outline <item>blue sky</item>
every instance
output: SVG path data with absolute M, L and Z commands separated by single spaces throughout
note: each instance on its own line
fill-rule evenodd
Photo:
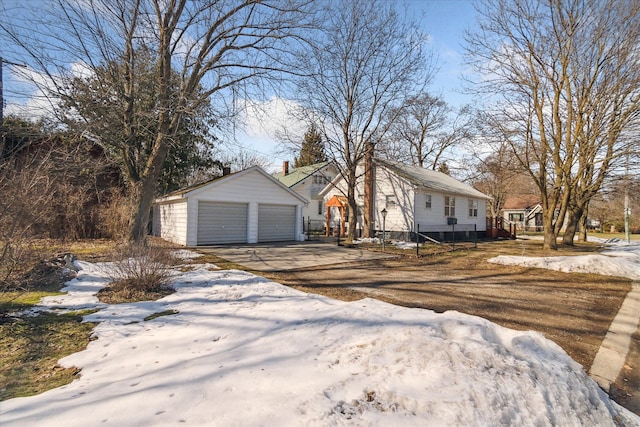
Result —
M 459 107 L 471 101 L 470 97 L 461 93 L 463 86 L 461 76 L 464 70 L 462 49 L 464 30 L 472 26 L 476 17 L 472 0 L 406 0 L 409 14 L 412 18 L 420 20 L 423 30 L 430 34 L 433 52 L 437 60 L 439 70 L 431 86 L 431 92 L 442 96 L 449 103 L 455 107 Z M 245 148 L 254 153 L 270 159 L 275 168 L 285 160 L 292 160 L 292 155 L 283 153 L 274 137 L 274 132 L 278 125 L 279 110 L 283 110 L 276 105 L 272 108 L 276 111 L 268 116 L 273 118 L 271 125 L 261 126 L 257 120 L 248 120 L 250 127 L 246 132 L 238 132 L 236 136 L 237 140 L 229 144 L 233 148 Z M 25 104 L 29 100 L 19 82 L 12 74 L 11 67 L 4 66 L 4 77 L 5 114 L 19 110 L 18 104 Z M 38 105 L 38 103 L 31 101 L 31 105 Z M 0 48 L 0 56 L 4 49 Z M 11 4 L 12 0 L 4 6 Z
M 441 96 L 455 108 L 471 102 L 471 97 L 463 93 L 463 83 L 462 76 L 464 72 L 463 53 L 464 31 L 474 24 L 476 15 L 472 0 L 408 0 L 406 3 L 413 18 L 419 19 L 424 31 L 430 34 L 433 52 L 437 60 L 439 70 L 431 86 L 431 92 Z M 268 156 L 272 160 L 274 169 L 278 169 L 283 160 L 292 160 L 292 158 L 278 149 L 278 143 L 272 136 L 274 129 L 264 129 L 256 122 L 246 135 L 238 134 L 239 145 L 254 151 L 256 154 Z
M 431 35 L 433 50 L 438 56 L 440 68 L 432 86 L 433 92 L 440 94 L 451 104 L 458 107 L 471 101 L 469 97 L 462 94 L 462 81 L 459 77 L 464 73 L 463 54 L 464 31 L 473 26 L 476 16 L 472 0 L 411 0 L 409 3 L 410 7 L 425 14 L 422 28 Z

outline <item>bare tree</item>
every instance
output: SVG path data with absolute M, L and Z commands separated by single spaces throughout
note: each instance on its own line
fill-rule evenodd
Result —
M 454 147 L 470 137 L 471 116 L 466 106 L 455 112 L 442 98 L 426 93 L 409 98 L 405 104 L 390 112 L 390 131 L 387 137 L 380 143 L 379 151 L 384 157 L 405 163 L 436 170 L 440 163 L 446 161 L 445 155 Z
M 494 218 L 501 217 L 505 202 L 509 196 L 531 194 L 534 190 L 529 175 L 521 169 L 517 161 L 514 161 L 513 155 L 507 146 L 501 146 L 495 152 L 485 156 L 476 163 L 474 168 L 476 175 L 471 179 L 475 188 L 492 197 L 488 204 L 490 217 Z
M 271 160 L 263 155 L 246 150 L 246 149 L 241 148 L 233 151 L 228 151 L 221 153 L 220 160 L 221 165 L 231 168 L 232 172 L 243 170 L 253 166 L 258 166 L 268 171 L 274 167 Z
M 625 151 L 619 136 L 637 123 L 640 100 L 637 88 L 640 74 L 639 35 L 639 1 L 593 0 L 484 0 L 478 9 L 480 16 L 476 30 L 467 35 L 467 49 L 471 63 L 484 76 L 478 87 L 494 95 L 486 118 L 510 145 L 514 154 L 536 183 L 541 195 L 545 234 L 544 247 L 556 249 L 558 237 L 568 212 L 570 223 L 579 218 L 605 177 L 610 173 L 613 161 Z M 564 242 L 573 241 L 573 235 Z
M 9 9 L 14 16 L 13 22 L 20 21 L 21 27 L 10 27 L 0 22 L 0 26 L 15 48 L 11 54 L 39 72 L 38 77 L 46 76 L 46 93 L 54 106 L 59 98 L 67 96 L 66 82 L 79 74 L 99 75 L 93 71 L 107 64 L 122 64 L 111 69 L 111 80 L 117 82 L 117 109 L 124 135 L 122 147 L 123 167 L 135 202 L 130 235 L 130 240 L 139 241 L 145 236 L 150 209 L 165 159 L 183 120 L 187 120 L 203 103 L 211 99 L 221 118 L 234 106 L 234 96 L 243 93 L 252 84 L 260 84 L 284 69 L 286 55 L 310 15 L 306 9 L 311 0 L 225 0 L 217 1 L 195 0 L 92 0 L 88 1 L 55 0 L 42 3 L 23 2 L 22 6 Z M 154 55 L 155 68 L 156 100 L 152 114 L 157 124 L 152 140 L 148 142 L 148 156 L 141 167 L 133 167 L 137 160 L 128 147 L 135 146 L 138 131 L 134 115 L 138 108 L 136 61 L 141 48 Z M 37 11 L 27 9 L 38 6 Z
M 426 38 L 416 25 L 399 14 L 394 3 L 380 0 L 347 0 L 337 8 L 332 4 L 326 12 L 322 32 L 310 50 L 306 50 L 299 55 L 299 65 L 306 75 L 298 81 L 299 101 L 308 124 L 315 123 L 323 138 L 328 157 L 336 163 L 345 182 L 349 211 L 348 239 L 353 239 L 355 235 L 357 207 L 355 195 L 356 183 L 360 176 L 357 168 L 367 153 L 372 153 L 375 146 L 388 132 L 387 116 L 423 87 L 431 78 L 431 61 L 425 50 Z

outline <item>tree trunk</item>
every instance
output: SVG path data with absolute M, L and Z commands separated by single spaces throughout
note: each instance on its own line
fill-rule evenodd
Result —
M 142 242 L 147 234 L 147 229 L 149 221 L 149 214 L 151 210 L 157 184 L 168 149 L 165 134 L 159 133 L 157 137 L 151 154 L 148 161 L 146 172 L 139 183 L 136 184 L 134 195 L 134 209 L 129 239 L 132 242 L 138 243 Z
M 587 210 L 585 209 L 580 219 L 579 242 L 587 242 L 587 221 L 588 217 Z
M 544 211 L 543 214 L 544 234 L 544 238 L 543 249 L 548 249 L 557 250 L 557 234 L 555 233 L 553 219 L 553 212 Z
M 578 227 L 580 219 L 582 215 L 582 210 L 575 206 L 568 209 L 567 221 L 567 225 L 563 234 L 562 244 L 568 246 L 573 246 L 576 232 L 578 231 Z

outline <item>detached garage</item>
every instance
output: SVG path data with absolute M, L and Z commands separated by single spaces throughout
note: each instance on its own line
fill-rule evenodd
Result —
M 153 212 L 153 234 L 175 243 L 189 246 L 303 240 L 302 217 L 302 208 L 307 203 L 305 199 L 282 184 L 259 167 L 255 166 L 240 172 L 229 174 L 215 180 L 173 192 L 155 200 Z

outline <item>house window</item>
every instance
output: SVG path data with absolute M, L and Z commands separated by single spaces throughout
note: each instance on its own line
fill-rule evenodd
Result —
M 395 196 L 391 195 L 387 195 L 386 198 L 386 208 L 388 209 L 395 208 L 397 204 L 397 200 Z
M 509 213 L 509 221 L 512 222 L 523 222 L 524 220 L 524 214 L 522 213 Z
M 446 217 L 455 217 L 455 197 L 451 196 L 445 196 L 445 206 L 444 213 Z
M 317 174 L 312 176 L 312 183 L 316 185 L 325 185 L 329 183 L 329 182 L 328 178 L 323 175 L 322 175 Z
M 477 217 L 478 215 L 478 202 L 477 200 L 469 199 L 468 202 L 469 217 Z
M 318 215 L 322 215 L 323 214 L 324 206 L 323 200 L 319 200 L 318 203 L 317 207 L 317 211 Z
M 431 209 L 432 205 L 432 196 L 430 195 L 425 195 L 425 209 Z

